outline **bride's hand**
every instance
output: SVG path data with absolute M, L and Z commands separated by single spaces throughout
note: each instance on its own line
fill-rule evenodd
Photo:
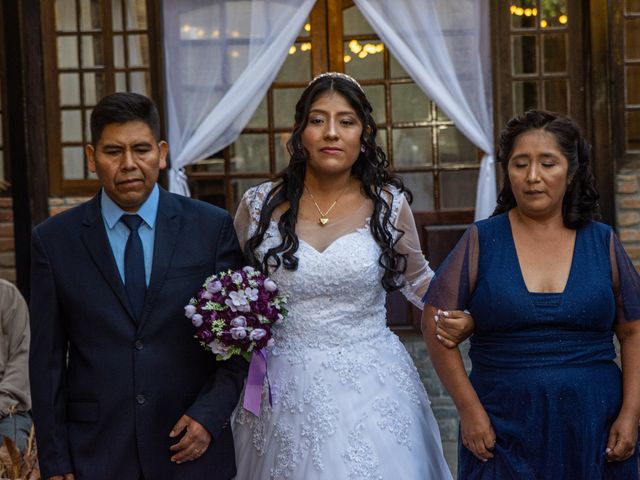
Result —
M 436 335 L 439 341 L 447 348 L 453 348 L 468 338 L 474 332 L 475 324 L 473 317 L 469 314 L 463 311 L 455 310 L 446 311 L 438 310 L 438 314 L 435 316 L 436 326 Z
M 460 411 L 460 432 L 463 445 L 473 453 L 479 460 L 486 461 L 493 457 L 493 451 L 496 441 L 496 436 L 485 409 L 480 405 Z

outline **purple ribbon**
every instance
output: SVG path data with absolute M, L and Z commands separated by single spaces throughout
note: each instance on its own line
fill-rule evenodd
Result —
M 263 348 L 254 352 L 250 363 L 248 375 L 243 404 L 244 408 L 260 418 L 261 408 L 261 401 L 265 378 L 267 381 L 267 385 L 269 396 L 269 404 L 272 404 L 271 392 L 268 378 L 267 367 L 267 355 Z

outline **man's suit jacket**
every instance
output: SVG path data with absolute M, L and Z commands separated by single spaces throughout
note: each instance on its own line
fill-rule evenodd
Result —
M 148 480 L 175 479 L 228 479 L 235 474 L 234 452 L 229 417 L 238 401 L 248 364 L 240 358 L 218 363 L 193 337 L 194 329 L 184 315 L 184 307 L 201 286 L 207 275 L 242 265 L 242 254 L 228 213 L 211 205 L 160 190 L 151 278 L 140 322 L 135 322 L 108 240 L 100 208 L 100 196 L 43 222 L 32 232 L 31 313 L 32 337 L 30 357 L 30 373 L 34 414 L 42 478 L 73 471 L 78 479 L 138 480 L 141 474 Z M 171 463 L 169 447 L 179 439 L 168 437 L 172 427 L 185 412 L 206 427 L 213 437 L 210 447 L 200 459 L 178 465 Z

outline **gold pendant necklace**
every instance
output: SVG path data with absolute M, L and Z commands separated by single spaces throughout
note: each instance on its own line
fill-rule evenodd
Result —
M 346 187 L 342 190 L 338 196 L 325 213 L 320 208 L 313 195 L 307 185 L 304 186 L 306 190 L 310 196 L 317 210 L 320 215 L 318 223 L 322 226 L 325 226 L 329 221 L 328 215 L 332 210 L 335 206 L 337 202 L 350 185 L 351 181 L 350 180 Z

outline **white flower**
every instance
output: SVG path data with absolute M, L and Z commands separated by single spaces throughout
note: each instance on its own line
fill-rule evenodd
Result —
M 247 323 L 246 318 L 243 316 L 238 316 L 231 320 L 231 326 L 234 327 L 246 327 Z
M 258 341 L 262 339 L 267 333 L 264 329 L 260 328 L 254 328 L 256 329 L 252 330 L 249 336 L 250 340 L 254 341 Z
M 199 328 L 203 323 L 203 319 L 202 315 L 198 314 L 194 314 L 191 318 L 192 324 L 195 326 L 193 327 Z
M 211 342 L 207 345 L 210 347 L 213 354 L 225 355 L 226 354 L 229 347 L 226 346 L 219 341 L 219 340 L 216 339 Z
M 233 339 L 238 340 L 244 339 L 247 335 L 247 330 L 243 327 L 232 327 L 230 331 Z
M 246 297 L 247 297 L 249 301 L 256 301 L 258 298 L 258 289 L 254 288 L 247 288 L 244 290 Z
M 187 318 L 191 319 L 196 312 L 196 307 L 193 305 L 189 304 L 184 307 L 185 315 Z
M 250 266 L 246 266 L 242 269 L 245 273 L 249 274 L 254 272 L 256 270 L 252 267 Z
M 266 278 L 264 282 L 264 287 L 267 291 L 272 292 L 276 291 L 277 290 L 277 286 L 275 282 L 269 278 Z

